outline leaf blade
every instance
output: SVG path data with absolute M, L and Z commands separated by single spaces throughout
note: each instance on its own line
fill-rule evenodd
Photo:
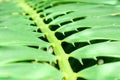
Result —
M 114 62 L 116 63 L 112 63 L 100 65 L 96 65 L 89 68 L 83 70 L 79 72 L 78 71 L 78 75 L 83 77 L 89 80 L 116 80 L 114 79 L 119 80 L 120 78 L 120 71 L 119 66 L 120 68 L 120 62 Z
M 55 57 L 51 54 L 39 49 L 29 48 L 31 47 L 19 46 L 0 46 L 0 64 L 4 64 L 14 62 L 25 61 L 29 60 L 27 61 L 34 61 L 38 62 L 41 61 L 56 62 L 56 61 Z
M 97 57 L 102 56 L 111 57 L 115 57 L 120 58 L 120 51 L 119 53 L 120 46 L 120 42 L 104 42 L 102 43 L 93 44 L 83 47 L 84 48 L 80 48 L 72 52 L 70 55 L 71 56 L 79 60 L 84 59 L 91 58 L 95 59 Z
M 120 27 L 114 27 L 114 30 L 113 27 L 102 27 L 104 28 L 99 28 L 87 29 L 83 31 L 77 33 L 70 36 L 69 36 L 63 40 L 63 41 L 71 43 L 80 42 L 87 42 L 91 40 L 100 39 L 116 40 L 120 40 L 120 36 L 117 34 L 120 34 Z
M 34 63 L 36 64 L 26 63 L 14 63 L 16 64 L 11 64 L 1 65 L 0 68 L 0 77 L 5 78 L 9 77 L 14 79 L 14 78 L 18 80 L 20 79 L 33 80 L 61 80 L 63 76 L 62 75 L 58 70 L 47 64 L 42 64 L 38 63 L 40 64 Z

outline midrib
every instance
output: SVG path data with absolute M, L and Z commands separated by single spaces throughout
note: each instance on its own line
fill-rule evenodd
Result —
M 49 29 L 47 24 L 44 23 L 42 18 L 39 17 L 40 13 L 39 15 L 34 9 L 33 11 L 33 7 L 32 9 L 24 0 L 17 0 L 17 4 L 27 13 L 29 14 L 29 15 L 37 25 L 37 27 L 42 31 L 40 32 L 44 33 L 49 42 L 53 48 L 56 58 L 57 58 L 60 70 L 63 74 L 65 78 L 65 80 L 76 80 L 77 78 L 77 77 L 74 72 L 73 72 L 68 60 L 68 54 L 67 56 L 63 49 L 61 45 L 61 41 L 57 39 L 54 32 Z

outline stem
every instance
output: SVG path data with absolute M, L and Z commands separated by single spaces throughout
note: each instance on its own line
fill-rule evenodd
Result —
M 40 18 L 38 13 L 36 13 L 36 11 L 31 8 L 24 0 L 18 0 L 18 4 L 24 11 L 30 15 L 30 17 L 32 17 L 34 21 L 37 25 L 37 26 L 46 36 L 49 42 L 51 43 L 56 56 L 57 56 L 58 60 L 59 68 L 60 66 L 60 71 L 64 74 L 65 78 L 65 80 L 76 80 L 77 78 L 75 74 L 72 70 L 68 60 L 68 57 L 61 46 L 61 41 L 58 40 L 55 36 L 54 32 L 49 29 L 48 27 L 49 26 L 45 24 L 41 18 Z

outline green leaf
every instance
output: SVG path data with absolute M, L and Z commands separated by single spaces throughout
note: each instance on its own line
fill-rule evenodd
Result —
M 16 7 L 13 3 L 9 2 L 5 2 L 7 3 L 3 3 L 1 6 L 1 11 L 0 18 L 1 16 L 0 21 L 0 25 L 1 27 L 5 27 L 15 30 L 22 31 L 22 32 L 29 31 L 34 31 L 38 29 L 29 25 L 34 23 L 28 19 L 28 17 L 22 15 L 23 12 L 21 11 L 21 12 L 17 10 L 20 10 L 20 9 Z M 24 29 L 26 31 L 23 31 Z M 11 12 L 6 12 L 9 11 Z
M 84 19 L 76 21 L 77 22 L 71 22 L 73 23 L 66 24 L 57 29 L 56 31 L 64 33 L 65 32 L 76 30 L 78 28 L 83 28 L 81 27 L 85 28 L 83 27 L 92 28 L 96 28 L 107 27 L 111 27 L 112 26 L 113 27 L 120 26 L 119 22 L 120 22 L 119 20 L 120 18 L 119 16 L 112 16 L 112 14 L 109 14 L 109 16 L 98 16 L 94 15 L 96 14 L 96 12 L 91 14 L 93 14 L 93 16 L 92 17 L 88 17 Z M 104 12 L 107 14 L 106 12 L 108 11 L 109 13 L 109 9 Z M 114 12 L 113 11 L 112 8 L 110 11 Z M 88 12 L 87 12 L 88 14 L 90 13 Z M 84 14 L 86 14 L 85 12 Z M 98 13 L 97 15 L 99 15 Z
M 63 17 L 69 15 L 69 13 L 71 13 L 71 15 L 72 15 L 72 13 L 75 13 L 75 12 L 80 12 L 81 14 L 82 12 L 80 12 L 82 9 L 84 12 L 85 10 L 90 10 L 91 8 L 99 7 L 100 5 L 83 4 L 83 3 L 77 3 L 75 4 L 75 3 L 71 3 L 71 4 L 62 4 L 62 5 L 59 5 L 54 7 L 49 8 L 43 11 L 43 14 L 45 14 L 45 13 L 51 13 L 49 15 L 46 15 L 46 17 L 45 18 L 48 19 L 48 18 L 52 18 L 54 17 L 61 14 L 64 14 L 64 16 L 60 16 Z M 57 20 L 53 20 L 53 22 L 51 22 L 51 24 L 57 24 L 57 23 L 54 23 L 58 21 L 58 19 L 56 18 Z M 63 19 L 65 21 L 64 19 L 67 19 L 77 15 L 70 16 Z M 52 11 L 56 10 L 55 12 Z M 63 7 L 66 7 L 66 8 L 63 8 Z M 60 23 L 61 21 L 59 22 Z M 79 15 L 81 15 L 79 14 Z M 68 13 L 68 14 L 67 13 Z M 76 13 L 77 14 L 77 13 Z M 80 17 L 80 16 L 79 16 Z M 60 17 L 59 17 L 60 18 Z M 69 19 L 70 20 L 70 19 Z
M 120 66 L 120 62 L 116 62 L 112 63 L 100 65 L 96 65 L 82 70 L 83 71 L 78 72 L 78 76 L 85 78 L 88 80 L 119 80 L 120 78 L 120 68 L 119 70 Z
M 25 32 L 27 33 L 24 32 L 16 31 L 5 28 L 0 28 L 0 45 L 25 45 L 34 46 L 47 47 L 51 45 L 46 42 L 39 39 L 34 35 L 33 34 L 31 35 L 32 34 Z
M 79 2 L 84 3 L 90 3 L 94 4 L 92 3 L 96 4 L 94 3 L 101 4 L 109 4 L 114 5 L 112 4 L 116 4 L 119 2 L 116 0 L 91 0 L 93 1 L 89 0 L 46 0 L 48 1 L 43 0 L 37 1 L 39 0 L 28 0 L 28 1 L 30 4 L 31 5 L 34 7 L 36 7 L 39 11 L 39 9 L 43 9 L 46 10 L 44 8 L 49 6 L 52 5 L 60 3 L 66 3 L 66 4 L 69 3 L 74 3 L 78 2 L 81 3 Z M 36 4 L 38 4 L 36 3 L 42 3 L 38 5 L 34 5 Z M 70 7 L 72 6 L 68 6 Z M 72 8 L 68 8 L 70 9 Z M 64 4 L 62 4 L 62 5 L 63 5 Z M 39 7 L 40 6 L 42 7 Z M 73 7 L 74 7 L 74 6 L 73 5 Z M 66 8 L 67 8 L 67 7 L 66 6 Z M 64 9 L 64 8 L 63 7 L 63 9 Z
M 45 47 L 49 47 L 50 45 L 50 44 L 38 38 L 39 37 L 43 37 L 44 34 L 40 33 L 37 32 L 37 28 L 35 28 L 32 26 L 29 25 L 32 24 L 32 20 L 31 22 L 27 17 L 22 15 L 21 12 L 22 14 L 22 10 L 14 5 L 12 2 L 12 1 L 10 2 L 4 2 L 0 3 L 1 5 L 0 4 L 1 13 L 0 18 L 1 16 L 0 21 L 0 45 L 25 45 L 34 46 Z M 5 11 L 4 9 L 6 9 L 6 11 L 7 11 L 9 12 L 4 12 Z M 17 27 L 16 25 L 17 23 Z
M 82 2 L 94 3 L 98 3 L 101 4 L 99 3 L 106 4 L 115 4 L 119 1 L 117 0 L 79 0 Z
M 120 31 L 120 27 L 113 27 L 115 28 L 111 27 L 102 27 L 104 28 L 99 28 L 87 29 L 83 31 L 76 33 L 64 39 L 64 41 L 71 43 L 80 42 L 87 42 L 91 40 L 97 39 L 101 39 L 116 40 L 120 40 L 120 35 L 119 37 Z
M 12 1 L 8 1 L 10 2 L 1 2 L 0 5 L 0 16 L 2 16 L 8 14 L 10 15 L 11 14 L 15 12 L 21 13 L 23 11 L 21 9 L 16 6 L 15 5 Z
M 9 62 L 23 61 L 37 61 L 35 62 L 40 61 L 45 61 L 52 62 L 56 62 L 56 61 L 55 57 L 51 54 L 39 49 L 29 48 L 31 47 L 19 46 L 0 46 L 0 64 L 11 63 Z
M 120 19 L 120 17 L 115 17 L 117 18 L 112 17 L 111 18 L 112 14 L 117 13 L 120 11 L 120 9 L 115 6 L 110 6 L 96 5 L 98 6 L 92 5 L 81 5 L 81 6 L 79 4 L 80 8 L 76 8 L 80 10 L 76 11 L 74 11 L 68 14 L 62 15 L 64 16 L 59 17 L 49 23 L 52 25 L 63 23 L 69 21 L 74 22 L 72 23 L 76 22 L 75 19 L 78 19 L 80 21 L 78 22 L 83 21 L 81 23 L 84 22 L 84 19 L 82 21 L 82 17 L 86 17 L 84 18 L 87 19 L 87 21 L 90 20 L 88 21 L 92 20 L 97 19 L 95 20 L 103 18 L 101 19 L 107 19 L 105 18 L 109 19 L 113 18 L 114 19 L 118 19 L 116 18 Z M 80 7 L 83 6 L 86 8 L 82 9 L 84 7 Z M 110 20 L 106 21 L 106 22 L 110 22 L 109 21 Z M 79 25 L 83 25 L 81 24 L 79 23 Z M 108 24 L 110 25 L 111 23 Z
M 74 51 L 70 54 L 70 56 L 75 58 L 81 61 L 82 59 L 91 58 L 96 59 L 96 57 L 101 56 L 112 57 L 116 57 L 120 58 L 120 50 L 119 52 L 120 46 L 120 42 L 104 42 L 102 43 L 92 44 L 78 49 Z
M 2 23 L 0 23 L 1 26 L 11 27 L 15 27 L 16 26 L 12 24 L 17 24 L 19 26 L 23 26 L 32 24 L 32 21 L 28 20 L 27 17 L 23 16 L 22 15 L 18 13 L 18 16 L 17 14 L 15 15 L 11 14 L 9 15 L 1 16 L 0 21 L 2 21 Z M 16 19 L 16 17 L 17 17 L 17 18 Z M 19 24 L 20 23 L 22 24 Z
M 8 64 L 2 65 L 0 67 L 0 78 L 2 78 L 4 80 L 4 78 L 9 78 L 15 80 L 13 79 L 17 80 L 15 79 L 20 80 L 62 80 L 63 75 L 62 77 L 62 75 L 58 70 L 47 64 L 42 64 L 38 63 L 40 64 L 34 63 L 35 64 L 27 63 L 16 63 L 12 64 Z

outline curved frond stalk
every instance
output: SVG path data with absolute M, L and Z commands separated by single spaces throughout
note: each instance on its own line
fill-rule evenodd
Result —
M 111 80 L 120 78 L 120 69 L 119 71 L 120 63 L 120 50 L 119 52 L 120 46 L 120 35 L 119 37 L 120 31 L 120 0 L 0 0 L 0 58 L 0 79 L 11 79 L 11 80 L 15 79 L 19 80 L 23 79 L 30 80 L 28 79 L 37 80 L 77 80 L 80 78 L 78 77 L 93 80 Z M 60 69 L 58 70 L 54 68 Z
M 27 13 L 31 16 L 29 17 L 33 17 L 32 18 L 37 25 L 38 28 L 44 33 L 45 33 L 46 36 L 48 40 L 52 45 L 54 51 L 58 59 L 58 63 L 61 71 L 64 75 L 65 76 L 65 80 L 76 80 L 77 78 L 75 75 L 75 74 L 72 70 L 68 61 L 68 57 L 65 53 L 61 46 L 61 42 L 56 38 L 54 32 L 50 31 L 48 27 L 49 26 L 42 22 L 44 21 L 40 18 L 38 13 L 36 13 L 36 11 L 31 8 L 25 1 L 26 0 L 19 0 L 21 1 L 17 1 L 19 6 Z

